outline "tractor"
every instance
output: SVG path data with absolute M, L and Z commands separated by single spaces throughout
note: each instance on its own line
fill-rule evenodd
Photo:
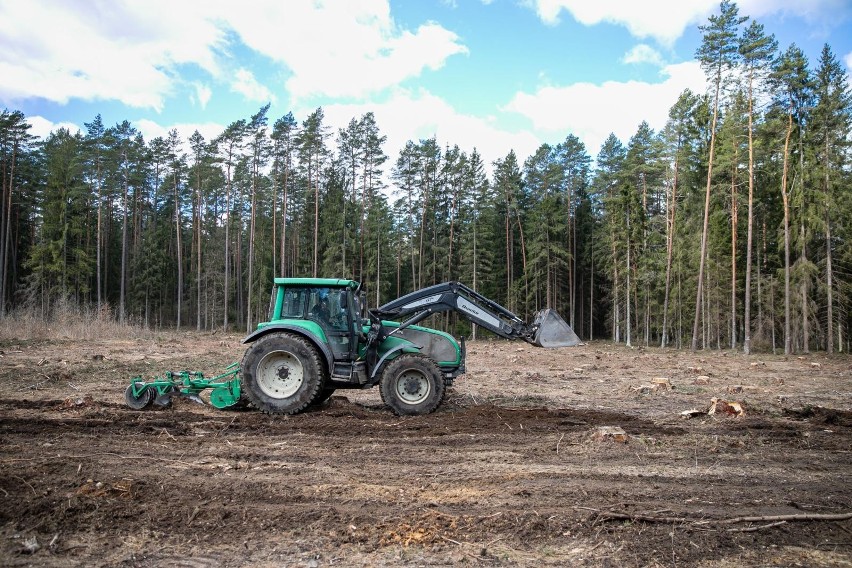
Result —
M 550 348 L 577 345 L 581 340 L 552 308 L 539 311 L 530 325 L 502 306 L 458 282 L 447 282 L 419 290 L 367 311 L 361 286 L 353 280 L 321 278 L 274 278 L 269 319 L 242 341 L 249 345 L 240 364 L 230 365 L 223 374 L 207 379 L 200 372 L 170 371 L 150 381 L 135 377 L 125 391 L 125 403 L 134 410 L 169 406 L 175 394 L 203 403 L 200 393 L 211 388 L 210 403 L 217 408 L 228 408 L 250 403 L 267 414 L 296 414 L 326 401 L 337 389 L 366 389 L 379 385 L 382 401 L 398 415 L 429 414 L 439 407 L 449 386 L 465 371 L 465 343 L 444 332 L 416 325 L 434 313 L 453 311 L 502 338 L 526 341 L 536 346 Z
M 446 332 L 415 325 L 434 313 L 454 311 L 502 338 L 524 340 L 535 346 L 550 348 L 577 345 L 581 340 L 553 309 L 539 311 L 530 325 L 510 311 L 459 282 L 448 282 L 418 290 L 371 310 L 364 310 L 364 295 L 358 282 L 346 279 L 308 278 L 274 278 L 270 318 L 242 341 L 248 346 L 240 365 L 240 393 L 256 407 L 267 414 L 295 414 L 326 401 L 337 389 L 363 389 L 379 386 L 382 401 L 398 415 L 419 415 L 434 412 L 442 402 L 447 388 L 465 371 L 465 345 Z

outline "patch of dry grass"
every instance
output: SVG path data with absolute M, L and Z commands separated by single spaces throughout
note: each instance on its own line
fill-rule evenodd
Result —
M 0 320 L 0 341 L 17 340 L 51 340 L 60 339 L 83 340 L 152 338 L 155 332 L 133 322 L 119 323 L 110 306 L 105 306 L 100 310 L 64 303 L 54 307 L 49 314 L 43 315 L 40 310 L 28 309 L 18 309 L 8 314 Z

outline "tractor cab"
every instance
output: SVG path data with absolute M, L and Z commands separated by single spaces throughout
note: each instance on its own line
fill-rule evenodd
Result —
M 259 332 L 271 326 L 277 327 L 281 325 L 294 326 L 311 335 L 330 348 L 332 357 L 336 361 L 351 360 L 357 355 L 358 341 L 361 331 L 361 313 L 357 284 L 352 280 L 300 278 L 276 278 L 272 298 L 273 302 L 269 320 L 258 325 Z

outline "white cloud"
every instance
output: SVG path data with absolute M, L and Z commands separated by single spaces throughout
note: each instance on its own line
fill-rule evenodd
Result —
M 339 128 L 345 127 L 353 117 L 357 118 L 368 112 L 373 112 L 381 132 L 388 137 L 384 150 L 389 159 L 385 169 L 389 173 L 406 141 L 411 140 L 416 141 L 434 136 L 442 147 L 447 144 L 458 145 L 461 150 L 470 153 L 475 147 L 490 173 L 490 163 L 507 155 L 510 150 L 514 150 L 521 161 L 542 143 L 537 136 L 529 131 L 512 132 L 497 127 L 492 119 L 472 116 L 460 113 L 439 97 L 424 91 L 412 92 L 400 89 L 395 91 L 386 102 L 378 104 L 331 104 L 323 107 L 326 124 L 333 127 L 335 136 Z M 303 109 L 298 113 L 304 115 L 314 109 Z
M 830 25 L 836 25 L 841 22 L 852 13 L 848 0 L 742 0 L 736 3 L 740 7 L 740 15 L 747 15 L 753 18 L 759 18 L 772 14 L 800 17 L 812 24 L 819 23 Z
M 662 66 L 664 62 L 659 52 L 646 44 L 638 44 L 631 49 L 628 53 L 626 53 L 622 61 L 626 64 L 637 64 L 646 63 L 658 66 Z
M 439 69 L 451 55 L 468 53 L 455 34 L 435 23 L 425 23 L 413 31 L 398 28 L 391 17 L 387 0 L 367 0 L 359 2 L 329 2 L 265 0 L 251 4 L 258 10 L 232 10 L 223 17 L 249 48 L 287 67 L 291 74 L 286 81 L 287 92 L 296 99 L 317 95 L 340 97 L 360 97 L 392 87 L 409 78 L 418 76 L 426 69 Z
M 195 90 L 195 94 L 192 100 L 193 104 L 198 103 L 201 108 L 204 110 L 212 97 L 212 89 L 208 85 L 201 83 L 195 83 L 194 86 Z
M 192 63 L 210 71 L 215 69 L 213 50 L 219 45 L 223 37 L 222 32 L 205 19 L 197 17 L 193 3 L 153 0 L 144 2 L 50 2 L 6 0 L 0 3 L 0 90 L 0 100 L 11 101 L 32 97 L 40 97 L 63 104 L 73 98 L 88 100 L 117 100 L 129 106 L 160 110 L 172 89 L 176 66 Z
M 625 26 L 633 36 L 640 38 L 652 37 L 661 43 L 671 45 L 683 32 L 688 25 L 704 20 L 714 7 L 718 7 L 718 0 L 650 0 L 626 2 L 622 0 L 597 0 L 593 2 L 586 0 L 531 0 L 538 15 L 545 23 L 554 24 L 559 22 L 561 10 L 567 10 L 576 21 L 588 26 L 595 25 L 603 22 Z
M 116 100 L 133 107 L 162 110 L 166 98 L 180 86 L 196 90 L 184 77 L 201 69 L 215 80 L 226 81 L 237 57 L 245 61 L 244 46 L 275 63 L 295 98 L 316 95 L 359 97 L 391 87 L 428 69 L 439 69 L 450 55 L 468 53 L 455 34 L 435 23 L 426 23 L 413 30 L 399 28 L 391 17 L 388 0 L 365 0 L 346 2 L 323 2 L 311 0 L 254 0 L 237 5 L 230 1 L 116 0 L 111 2 L 27 0 L 0 0 L 0 101 L 10 102 L 38 96 L 65 105 L 70 99 Z M 257 81 L 247 79 L 237 82 L 237 90 L 251 100 L 272 98 Z M 239 38 L 246 46 L 234 43 Z
M 243 95 L 246 100 L 263 103 L 276 101 L 275 95 L 266 87 L 257 81 L 253 73 L 249 69 L 241 68 L 235 73 L 235 77 L 231 84 L 231 90 Z
M 587 26 L 603 23 L 622 25 L 636 38 L 653 38 L 661 44 L 669 46 L 680 37 L 688 26 L 706 23 L 707 17 L 718 12 L 719 0 L 651 0 L 635 1 L 613 0 L 526 0 L 543 22 L 550 24 L 558 24 L 563 9 L 577 21 Z M 801 17 L 812 23 L 835 24 L 842 19 L 841 14 L 850 15 L 848 0 L 739 0 L 737 4 L 741 15 L 757 18 L 771 14 L 781 14 Z
M 706 85 L 705 77 L 697 61 L 666 66 L 661 72 L 666 78 L 661 83 L 650 83 L 635 81 L 621 82 L 609 81 L 599 85 L 590 83 L 579 83 L 563 87 L 545 86 L 531 93 L 518 92 L 505 109 L 523 115 L 531 121 L 535 130 L 547 139 L 557 138 L 572 132 L 584 142 L 590 155 L 596 155 L 602 143 L 611 132 L 625 143 L 634 133 L 643 119 L 657 131 L 665 125 L 669 110 L 684 89 L 689 88 L 698 93 L 703 92 Z
M 28 133 L 39 138 L 44 139 L 53 132 L 61 128 L 65 128 L 74 134 L 82 130 L 79 126 L 70 122 L 63 122 L 55 123 L 41 116 L 29 116 L 25 119 L 31 126 Z
M 163 125 L 148 119 L 139 120 L 131 120 L 131 125 L 141 133 L 145 141 L 149 142 L 156 137 L 168 138 L 169 132 L 173 129 L 177 130 L 184 144 L 184 151 L 189 151 L 188 138 L 197 130 L 208 142 L 223 132 L 226 126 L 214 122 L 203 123 L 186 123 Z M 27 116 L 27 122 L 31 125 L 30 134 L 43 139 L 60 128 L 66 128 L 73 134 L 79 131 L 85 134 L 85 129 L 78 125 L 70 122 L 53 122 L 41 116 Z
M 851 75 L 852 73 L 852 52 L 851 52 L 842 57 L 845 62 L 847 69 L 847 70 Z
M 157 137 L 168 138 L 169 133 L 172 129 L 176 129 L 184 144 L 184 151 L 189 152 L 188 138 L 197 130 L 205 139 L 208 142 L 219 135 L 224 131 L 225 126 L 214 122 L 200 123 L 180 123 L 167 125 L 163 125 L 148 119 L 141 119 L 130 122 L 142 135 L 147 143 Z

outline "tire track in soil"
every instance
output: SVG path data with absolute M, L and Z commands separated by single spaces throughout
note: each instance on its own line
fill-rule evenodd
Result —
M 457 562 L 474 555 L 481 564 L 523 564 L 528 551 L 552 550 L 553 558 L 535 556 L 537 565 L 561 565 L 571 549 L 587 550 L 587 562 L 614 557 L 619 565 L 690 564 L 772 546 L 819 547 L 830 541 L 849 547 L 849 523 L 815 523 L 742 534 L 641 523 L 595 523 L 595 512 L 577 507 L 722 518 L 739 515 L 841 510 L 852 507 L 852 489 L 844 481 L 850 468 L 850 412 L 821 409 L 778 416 L 756 413 L 738 422 L 703 419 L 686 422 L 658 421 L 606 410 L 508 407 L 493 404 L 461 405 L 451 400 L 434 415 L 397 418 L 383 409 L 334 397 L 326 406 L 295 417 L 270 417 L 251 411 L 223 412 L 179 401 L 170 409 L 135 413 L 118 404 L 99 400 L 69 405 L 67 401 L 0 399 L 0 558 L 6 566 L 27 563 L 13 534 L 62 535 L 59 547 L 49 556 L 39 556 L 44 565 L 68 565 L 80 560 L 96 565 L 170 565 L 182 558 L 189 565 L 206 565 L 208 558 L 225 558 L 221 566 L 261 563 L 313 554 L 382 563 L 383 555 L 417 551 L 415 558 Z M 630 436 L 629 444 L 602 443 L 589 437 L 598 426 L 621 426 Z

